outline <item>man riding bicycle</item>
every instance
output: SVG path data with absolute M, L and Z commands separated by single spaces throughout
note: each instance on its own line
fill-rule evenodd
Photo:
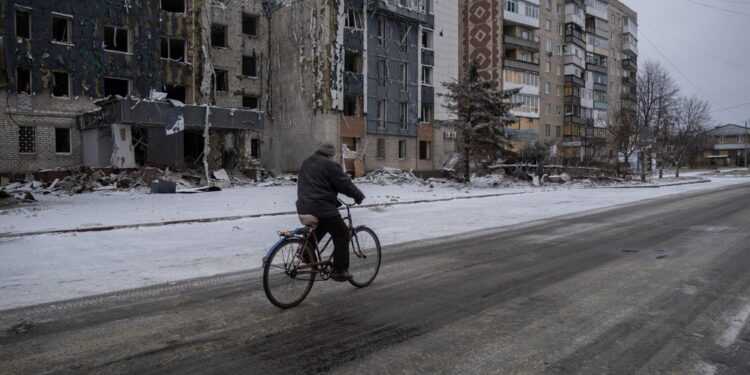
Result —
M 338 209 L 341 204 L 336 196 L 340 193 L 353 198 L 358 205 L 364 200 L 365 196 L 353 183 L 350 177 L 344 173 L 342 167 L 333 160 L 336 153 L 334 145 L 329 142 L 321 142 L 313 156 L 309 157 L 302 163 L 298 177 L 298 198 L 296 205 L 301 222 L 315 229 L 316 238 L 321 239 L 327 232 L 331 235 L 334 244 L 332 274 L 331 278 L 336 281 L 346 281 L 351 279 L 352 275 L 348 272 L 349 264 L 349 247 L 348 229 Z

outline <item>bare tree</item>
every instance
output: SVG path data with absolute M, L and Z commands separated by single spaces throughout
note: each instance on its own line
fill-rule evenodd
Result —
M 486 171 L 490 165 L 494 164 L 503 157 L 510 142 L 504 129 L 517 120 L 509 111 L 516 105 L 510 100 L 520 89 L 506 90 L 497 90 L 498 84 L 495 80 L 480 80 L 476 61 L 472 61 L 469 66 L 464 80 L 460 82 L 442 83 L 450 92 L 441 95 L 445 97 L 447 102 L 445 108 L 457 115 L 457 120 L 448 121 L 446 125 L 455 126 L 459 131 L 463 152 L 463 164 L 464 180 L 469 181 L 472 169 L 480 168 Z
M 667 158 L 676 168 L 675 176 L 679 178 L 679 172 L 682 165 L 693 157 L 699 151 L 701 135 L 705 133 L 706 130 L 704 126 L 711 121 L 710 111 L 710 107 L 709 103 L 694 96 L 692 97 L 681 97 L 677 102 L 675 118 L 669 129 L 667 147 L 665 147 L 665 154 Z
M 631 169 L 630 158 L 640 149 L 640 142 L 639 137 L 641 133 L 641 125 L 637 120 L 637 113 L 631 108 L 624 107 L 615 113 L 610 124 L 607 129 L 609 133 L 608 141 L 611 149 L 624 159 L 625 168 L 624 172 L 620 170 L 621 163 L 618 160 L 615 167 L 618 175 L 627 175 Z

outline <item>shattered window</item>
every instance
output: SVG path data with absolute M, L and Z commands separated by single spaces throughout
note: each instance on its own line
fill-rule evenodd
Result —
M 16 23 L 16 37 L 30 39 L 31 37 L 31 14 L 30 10 L 24 9 L 16 9 L 15 19 Z
M 401 128 L 402 130 L 407 129 L 408 108 L 406 102 L 401 102 L 399 108 L 399 117 Z
M 406 158 L 406 141 L 404 140 L 400 140 L 399 143 L 398 155 L 399 159 L 403 159 Z
M 387 65 L 387 61 L 383 59 L 377 61 L 377 71 L 378 85 L 381 86 L 386 86 L 388 73 Z
M 31 94 L 31 72 L 30 68 L 26 67 L 16 67 L 16 85 L 18 93 L 22 93 Z
M 382 18 L 378 18 L 377 31 L 378 44 L 379 46 L 383 46 L 385 45 L 386 23 L 385 19 L 381 17 Z
M 35 153 L 35 127 L 19 126 L 19 153 Z
M 161 9 L 168 12 L 181 13 L 185 12 L 185 0 L 161 0 Z
M 407 65 L 404 63 L 400 63 L 399 68 L 400 84 L 400 88 L 402 91 L 406 91 L 408 87 L 408 74 Z
M 219 24 L 211 24 L 211 46 L 216 47 L 227 47 L 227 26 Z
M 71 145 L 70 128 L 55 128 L 55 142 L 56 148 L 55 153 L 62 153 L 66 154 L 71 153 Z
M 345 53 L 345 58 L 344 62 L 345 66 L 345 71 L 358 74 L 362 74 L 362 54 L 357 52 L 347 50 Z
M 243 96 L 243 107 L 249 108 L 252 109 L 258 109 L 258 97 L 256 96 L 251 96 L 245 95 L 247 96 Z
M 52 15 L 52 40 L 56 42 L 72 44 L 72 18 L 70 17 L 58 15 Z
M 228 71 L 223 69 L 215 69 L 215 88 L 217 92 L 224 92 L 228 91 Z
M 186 90 L 185 86 L 173 85 L 166 85 L 165 90 L 168 99 L 173 99 L 185 103 L 186 99 Z
M 377 113 L 376 113 L 378 121 L 378 128 L 385 128 L 386 126 L 386 101 L 384 100 L 378 100 L 378 102 Z
M 125 52 L 125 53 L 129 52 L 129 33 L 128 29 L 106 26 L 104 28 L 104 44 L 103 49 L 111 51 Z
M 362 25 L 363 24 L 362 17 L 362 12 L 357 10 L 351 9 L 347 9 L 347 15 L 345 19 L 345 27 L 360 30 L 363 28 Z
M 431 142 L 429 141 L 420 141 L 419 144 L 419 159 L 422 160 L 430 160 L 431 158 Z
M 122 97 L 128 97 L 130 90 L 130 84 L 129 80 L 125 79 L 113 78 L 104 78 L 104 97 L 118 95 Z
M 255 77 L 257 76 L 256 61 L 256 56 L 243 56 L 242 63 L 242 73 L 244 76 Z
M 385 139 L 381 138 L 378 138 L 377 141 L 376 151 L 376 155 L 377 159 L 384 159 L 385 157 Z
M 243 34 L 254 37 L 258 37 L 257 26 L 258 16 L 253 14 L 243 13 L 242 24 Z
M 54 72 L 52 77 L 53 79 L 53 96 L 58 97 L 70 97 L 69 86 L 70 88 L 69 74 L 65 72 Z
M 180 39 L 176 39 L 163 37 L 161 39 L 161 57 L 167 59 L 178 61 L 185 61 L 185 41 Z
M 344 116 L 359 116 L 359 96 L 356 95 L 346 94 L 344 98 Z

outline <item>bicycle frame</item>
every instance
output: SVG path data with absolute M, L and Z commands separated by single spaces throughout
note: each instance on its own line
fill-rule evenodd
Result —
M 326 260 L 323 260 L 323 254 L 332 240 L 330 236 L 322 248 L 319 245 L 318 239 L 315 231 L 308 227 L 302 227 L 292 231 L 282 232 L 278 232 L 281 237 L 270 249 L 262 260 L 264 269 L 266 267 L 267 261 L 273 251 L 288 238 L 296 238 L 302 240 L 303 244 L 297 252 L 301 253 L 302 246 L 312 245 L 313 252 L 316 258 L 315 262 L 301 264 L 296 267 L 299 270 L 325 265 L 330 265 L 333 257 L 333 250 Z M 365 257 L 360 248 L 359 241 L 355 231 L 366 226 L 365 225 L 353 226 L 352 216 L 350 209 L 351 205 L 345 204 L 347 212 L 347 216 L 343 218 L 345 220 L 349 232 L 352 250 L 356 256 Z M 302 273 L 308 273 L 307 270 Z M 309 273 L 313 273 L 316 271 L 311 271 Z

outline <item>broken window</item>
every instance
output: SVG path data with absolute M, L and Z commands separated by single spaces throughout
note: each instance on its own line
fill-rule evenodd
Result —
M 227 92 L 229 84 L 228 83 L 228 71 L 223 69 L 215 69 L 215 90 L 218 92 Z
M 404 23 L 403 23 L 401 24 L 400 25 L 400 31 L 399 35 L 400 51 L 403 52 L 407 52 L 408 48 L 408 42 L 409 44 L 408 38 L 410 26 Z
M 19 126 L 19 153 L 35 153 L 35 128 L 26 126 Z
M 407 129 L 408 125 L 407 119 L 408 117 L 408 104 L 405 102 L 401 102 L 399 108 L 399 117 L 401 129 L 403 130 Z
M 256 96 L 245 95 L 244 97 L 243 95 L 243 107 L 244 107 L 252 109 L 258 109 L 258 97 Z
M 104 44 L 103 49 L 111 51 L 123 52 L 125 53 L 129 52 L 129 32 L 127 29 L 115 27 L 105 26 L 104 29 Z
M 53 72 L 53 84 L 52 95 L 56 97 L 70 97 L 70 85 L 69 74 L 65 72 Z
M 55 152 L 58 153 L 68 154 L 71 153 L 71 139 L 70 134 L 71 136 L 70 128 L 55 128 L 55 142 L 56 148 Z
M 406 141 L 404 140 L 400 140 L 399 143 L 398 153 L 398 157 L 399 159 L 403 159 L 406 158 Z
M 173 85 L 166 85 L 164 92 L 167 94 L 167 98 L 170 99 L 177 100 L 181 102 L 185 103 L 186 99 L 186 90 L 185 86 Z
M 211 46 L 216 47 L 227 47 L 227 26 L 219 24 L 211 24 Z
M 185 41 L 180 39 L 176 39 L 163 37 L 161 39 L 161 57 L 167 59 L 178 61 L 185 61 Z
M 423 30 L 422 35 L 422 47 L 426 49 L 432 49 L 433 47 L 433 32 L 428 30 Z
M 258 32 L 257 28 L 258 26 L 258 17 L 259 16 L 247 13 L 243 13 L 242 18 L 242 26 L 243 34 L 253 37 L 258 37 Z
M 251 157 L 254 158 L 260 158 L 260 150 L 261 140 L 256 138 L 252 139 L 251 140 Z
M 422 69 L 422 83 L 426 85 L 432 85 L 432 76 L 433 68 L 428 66 L 423 66 Z
M 112 78 L 104 78 L 104 97 L 118 95 L 122 97 L 127 97 L 130 92 L 130 81 L 126 79 Z
M 379 59 L 377 63 L 377 71 L 378 85 L 381 86 L 386 86 L 387 80 L 388 71 L 387 66 L 387 61 L 383 59 Z
M 386 101 L 384 100 L 378 100 L 378 104 L 376 117 L 378 120 L 378 128 L 384 129 L 386 126 Z
M 344 98 L 344 116 L 359 116 L 359 96 L 355 95 L 347 94 Z
M 376 155 L 377 159 L 381 159 L 381 160 L 385 158 L 385 139 L 381 138 L 378 138 L 376 144 Z
M 31 69 L 28 67 L 17 66 L 16 71 L 16 87 L 18 93 L 22 93 L 31 94 Z
M 52 40 L 56 42 L 69 44 L 72 43 L 72 17 L 68 16 L 61 15 L 57 15 L 53 14 L 52 19 Z
M 407 64 L 405 63 L 400 63 L 399 67 L 400 87 L 401 91 L 406 91 L 408 86 L 408 75 Z
M 345 20 L 345 27 L 360 30 L 363 28 L 362 12 L 358 10 L 348 9 L 347 14 Z
M 429 104 L 423 104 L 422 107 L 422 112 L 421 114 L 422 122 L 431 122 L 433 117 L 433 112 L 434 108 L 433 105 Z
M 352 51 L 347 50 L 345 54 L 345 71 L 358 74 L 362 74 L 362 54 Z
M 29 9 L 16 9 L 15 17 L 16 27 L 16 37 L 30 39 L 31 37 L 31 13 Z
M 161 0 L 161 9 L 168 12 L 181 13 L 185 12 L 185 0 Z
M 419 159 L 422 160 L 430 160 L 431 156 L 431 142 L 429 141 L 420 141 L 419 144 Z
M 386 22 L 384 18 L 380 17 L 379 19 L 378 17 L 377 29 L 378 46 L 384 46 L 385 44 L 386 26 Z
M 256 61 L 256 56 L 243 56 L 242 63 L 242 73 L 244 76 L 255 77 L 257 76 Z

